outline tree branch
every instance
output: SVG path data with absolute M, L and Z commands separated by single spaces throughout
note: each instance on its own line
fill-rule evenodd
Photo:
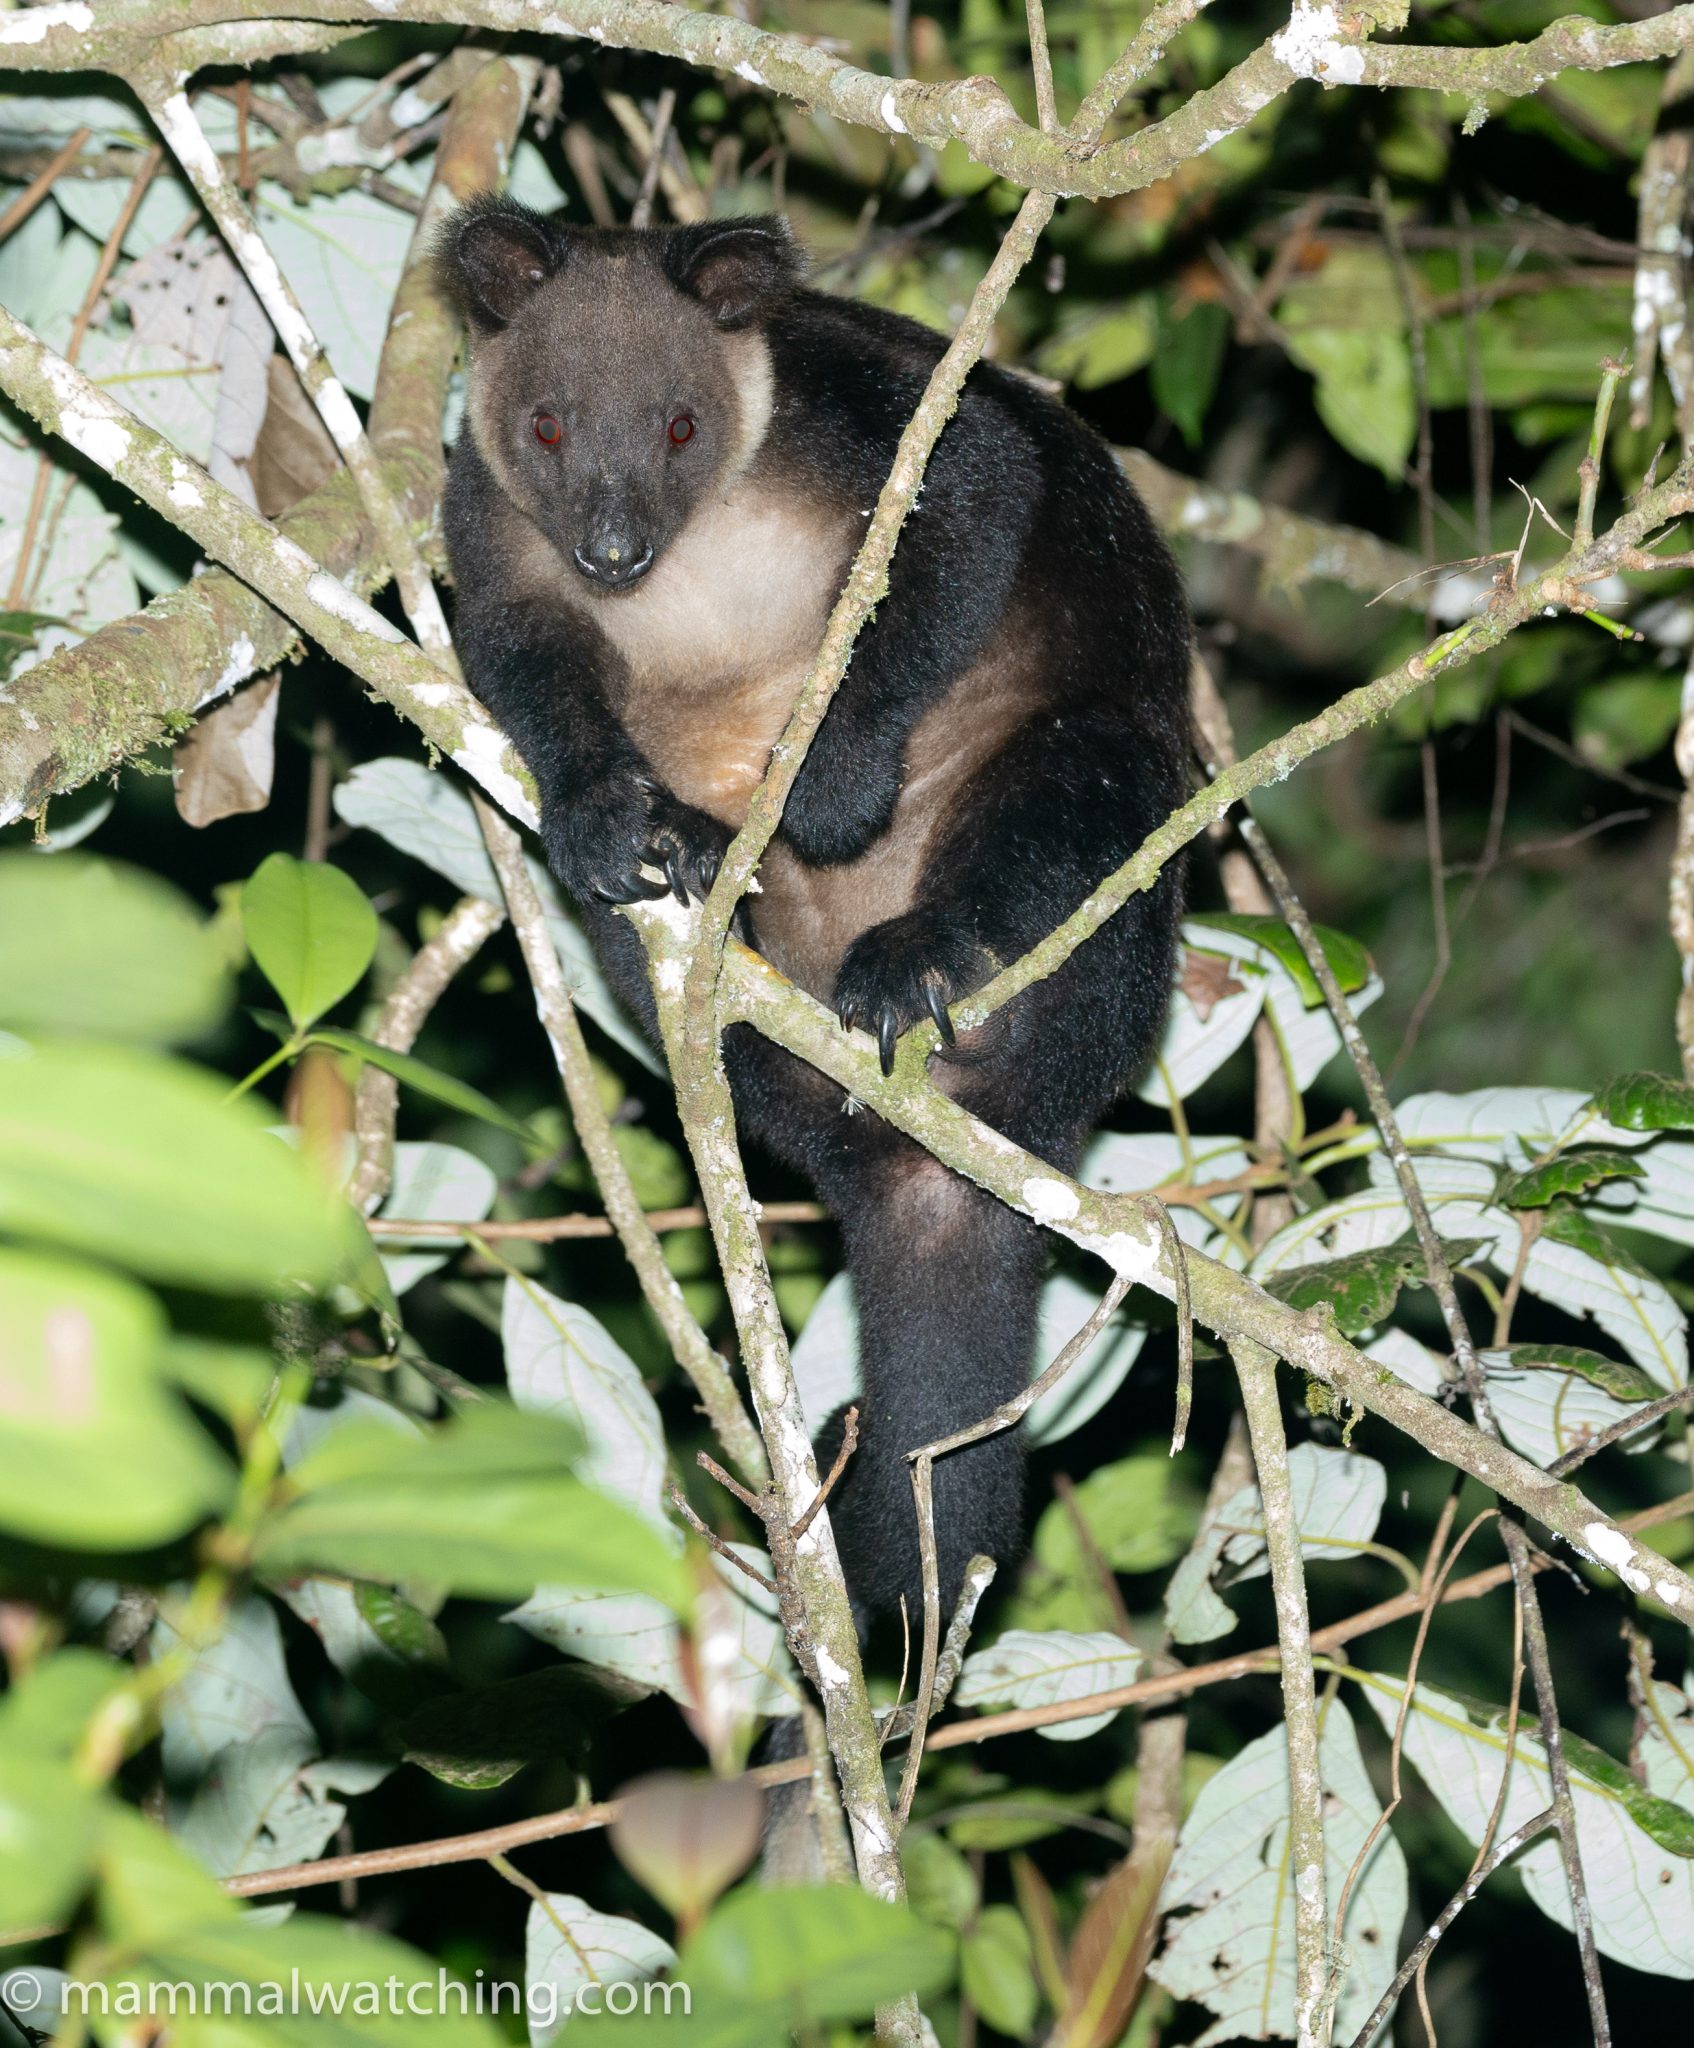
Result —
M 643 1212 L 600 1099 L 589 1052 L 517 831 L 482 797 L 472 797 L 488 851 L 499 878 L 533 988 L 537 1011 L 551 1047 L 576 1131 L 607 1210 L 648 1305 L 678 1363 L 693 1385 L 721 1446 L 753 1485 L 763 1485 L 768 1473 L 760 1439 L 737 1394 L 727 1368 L 690 1309 Z
M 1296 2048 L 1325 2048 L 1331 2037 L 1333 1999 L 1330 1989 L 1326 1860 L 1316 1698 L 1308 1605 L 1285 1435 L 1276 1384 L 1275 1357 L 1256 1344 L 1238 1340 L 1229 1345 L 1241 1387 L 1262 1506 L 1277 1625 L 1288 1754 L 1290 1797 L 1289 1859 L 1294 1880 Z
M 223 569 L 214 568 L 10 681 L 0 719 L 0 825 L 38 811 L 53 794 L 67 792 L 180 729 L 193 712 L 254 674 L 278 666 L 299 647 L 299 628 L 246 583 Z M 439 426 L 459 330 L 435 292 L 424 257 L 432 222 L 445 207 L 497 185 L 526 101 L 528 70 L 524 61 L 491 59 L 455 98 L 436 154 L 433 180 L 391 314 L 378 371 L 369 427 L 387 483 L 419 537 L 432 527 L 443 479 Z M 386 565 L 348 474 L 340 470 L 281 521 L 280 530 L 349 590 L 369 596 L 386 577 Z
M 981 76 L 929 84 L 883 76 L 845 62 L 801 37 L 769 33 L 733 16 L 698 12 L 658 0 L 554 0 L 540 16 L 528 0 L 321 0 L 290 0 L 290 18 L 303 23 L 424 22 L 584 37 L 604 45 L 650 51 L 736 77 L 850 123 L 937 147 L 956 140 L 979 162 L 1025 189 L 1096 198 L 1143 189 L 1245 124 L 1297 81 L 1458 91 L 1480 104 L 1490 94 L 1526 96 L 1562 69 L 1593 70 L 1669 57 L 1694 44 L 1694 5 L 1681 5 L 1649 19 L 1602 26 L 1580 15 L 1555 22 L 1529 42 L 1488 48 L 1365 45 L 1372 30 L 1402 27 L 1406 9 L 1396 0 L 1355 0 L 1344 9 L 1297 0 L 1287 25 L 1214 86 L 1194 94 L 1166 118 L 1101 148 L 1072 137 L 1048 137 L 1021 119 L 997 83 Z M 0 17 L 0 52 L 9 68 L 36 71 L 133 71 L 148 61 L 159 39 L 185 30 L 264 22 L 275 0 L 62 0 Z M 223 61 L 224 30 L 194 45 L 198 62 Z

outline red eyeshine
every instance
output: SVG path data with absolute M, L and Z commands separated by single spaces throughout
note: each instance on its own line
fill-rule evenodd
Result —
M 547 446 L 556 445 L 562 438 L 562 429 L 559 421 L 554 415 L 542 413 L 536 416 L 534 423 L 534 430 L 537 440 Z
M 682 446 L 692 438 L 695 432 L 695 423 L 692 417 L 684 412 L 672 418 L 668 431 L 670 440 L 673 445 Z

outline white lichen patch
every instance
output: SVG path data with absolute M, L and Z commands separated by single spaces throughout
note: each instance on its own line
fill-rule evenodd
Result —
M 1297 0 L 1286 27 L 1271 39 L 1272 54 L 1297 76 L 1316 79 L 1331 85 L 1360 83 L 1364 73 L 1364 56 L 1358 48 L 1340 38 L 1340 21 L 1336 8 L 1328 3 L 1312 6 L 1308 0 Z
M 68 4 L 48 5 L 0 15 L 0 45 L 19 45 L 39 43 L 45 39 L 50 29 L 65 29 L 75 33 L 87 32 L 93 25 L 93 10 L 83 0 L 68 0 Z
M 60 409 L 59 435 L 108 473 L 114 473 L 129 452 L 132 439 L 112 403 L 96 391 L 67 363 L 51 355 L 43 361 L 43 375 Z
M 1035 1217 L 1048 1222 L 1070 1221 L 1079 1213 L 1080 1203 L 1075 1191 L 1061 1181 L 1042 1177 L 1032 1176 L 1024 1181 L 1021 1191 L 1022 1202 Z
M 734 67 L 735 75 L 754 85 L 763 85 L 765 82 L 758 70 L 748 60 L 739 60 Z
M 815 1651 L 816 1663 L 820 1681 L 827 1687 L 845 1687 L 848 1683 L 848 1672 L 823 1645 L 817 1645 Z
M 1129 1277 L 1136 1283 L 1153 1286 L 1161 1293 L 1169 1294 L 1171 1282 L 1159 1282 L 1159 1263 L 1160 1247 L 1157 1242 L 1137 1237 L 1126 1232 L 1116 1232 L 1102 1239 L 1090 1238 L 1077 1240 L 1099 1254 L 1115 1272 Z
M 1583 1528 L 1581 1536 L 1582 1546 L 1597 1560 L 1612 1570 L 1630 1590 L 1640 1593 L 1648 1589 L 1649 1575 L 1634 1563 L 1635 1547 L 1630 1538 L 1617 1528 L 1593 1521 Z
M 880 111 L 882 119 L 891 132 L 904 135 L 910 132 L 899 113 L 893 90 L 889 89 L 882 97 L 880 104 Z
M 172 505 L 182 509 L 190 509 L 202 506 L 204 501 L 189 464 L 179 458 L 173 458 L 170 465 L 170 478 L 167 494 Z
M 406 644 L 404 635 L 370 605 L 346 589 L 326 571 L 318 569 L 309 576 L 305 593 L 311 601 L 348 624 L 392 644 Z
M 279 565 L 296 575 L 308 577 L 318 572 L 318 564 L 306 550 L 286 535 L 278 534 L 272 545 Z
M 224 666 L 209 696 L 214 697 L 225 694 L 252 672 L 256 659 L 256 647 L 251 637 L 246 632 L 239 633 L 231 646 Z
M 660 992 L 680 997 L 686 985 L 687 974 L 685 964 L 680 959 L 667 959 L 657 964 L 653 974 Z
M 491 724 L 467 722 L 462 743 L 452 756 L 456 764 L 481 785 L 513 817 L 532 826 L 538 822 L 535 806 L 506 763 L 506 743 L 503 735 Z
M 328 377 L 321 384 L 314 399 L 319 415 L 339 449 L 344 453 L 357 444 L 363 433 L 362 424 L 350 398 L 337 378 Z

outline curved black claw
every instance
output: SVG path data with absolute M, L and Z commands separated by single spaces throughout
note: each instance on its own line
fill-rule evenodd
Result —
M 956 1045 L 956 1033 L 949 1012 L 947 1002 L 938 983 L 931 982 L 926 985 L 926 994 L 929 1012 L 944 1043 L 950 1047 Z
M 891 1074 L 899 1036 L 921 1021 L 933 1021 L 946 1046 L 955 1044 L 948 1006 L 982 982 L 991 964 L 965 915 L 944 908 L 918 909 L 864 931 L 848 950 L 838 971 L 833 1004 L 845 1030 L 861 1022 L 874 1031 L 882 1073 Z
M 649 878 L 636 869 L 631 869 L 621 876 L 590 884 L 593 894 L 602 901 L 612 905 L 641 901 L 653 900 L 667 894 L 667 885 Z
M 666 874 L 670 891 L 679 903 L 686 904 L 692 896 L 704 902 L 714 884 L 732 834 L 720 821 L 663 791 L 652 802 L 652 842 L 645 857 Z
M 881 1070 L 885 1077 L 892 1074 L 897 1040 L 900 1034 L 897 1013 L 891 1005 L 885 1005 L 880 1016 L 877 1035 Z

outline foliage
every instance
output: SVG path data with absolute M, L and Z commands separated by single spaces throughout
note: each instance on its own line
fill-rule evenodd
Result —
M 1190 1446 L 1168 1456 L 1176 1352 L 1168 1304 L 1136 1289 L 1076 1368 L 1032 1409 L 1031 1554 L 986 1599 L 902 1840 L 906 1903 L 836 1886 L 767 1893 L 748 1877 L 760 1811 L 741 1777 L 762 1723 L 808 1695 L 774 1594 L 769 1534 L 695 1463 L 719 1445 L 621 1260 L 598 1239 L 524 1229 L 603 1208 L 509 942 L 462 966 L 413 1046 L 385 1043 L 395 985 L 461 898 L 505 902 L 463 784 L 309 653 L 263 718 L 199 722 L 232 799 L 178 813 L 160 751 L 10 831 L 0 861 L 0 2030 L 56 2025 L 61 1976 L 105 1988 L 104 2042 L 157 1984 L 231 1984 L 248 2011 L 172 2020 L 171 2044 L 598 2039 L 748 2047 L 869 2039 L 878 2008 L 915 1992 L 937 2032 L 1087 2046 L 1290 2036 L 1295 1996 L 1289 1749 L 1267 1674 L 1198 1688 L 1173 1775 L 1144 1704 L 1089 1701 L 1275 1636 L 1264 1500 L 1228 1442 L 1228 1369 L 1201 1344 Z M 1216 488 L 1299 505 L 1318 537 L 1229 550 L 1252 508 L 1167 514 L 1246 749 L 1465 618 L 1532 517 L 1570 525 L 1602 359 L 1631 345 L 1637 200 L 1664 72 L 1642 63 L 1487 101 L 1423 90 L 1284 94 L 1145 191 L 1063 209 L 994 327 L 993 354 L 1052 380 L 1101 428 Z M 1507 1445 L 1543 1468 L 1606 1437 L 1600 1497 L 1639 1514 L 1686 1490 L 1689 1302 L 1694 1301 L 1694 1086 L 1670 1077 L 1676 961 L 1658 933 L 1687 622 L 1686 583 L 1629 569 L 1593 594 L 1623 638 L 1567 610 L 1440 681 L 1260 806 L 1314 905 L 1324 957 L 1395 1073 L 1395 1105 Z M 1160 1057 L 1083 1159 L 1088 1186 L 1158 1195 L 1180 1239 L 1361 1343 L 1383 1373 L 1446 1402 L 1456 1375 L 1414 1219 L 1296 932 L 1197 864 Z M 85 161 L 0 242 L 0 304 L 270 518 L 344 479 L 257 302 L 167 156 L 118 220 L 152 134 L 131 100 L 77 75 L 0 100 L 0 213 L 77 129 Z M 548 39 L 509 182 L 532 205 L 628 215 L 662 92 L 676 92 L 658 194 L 680 217 L 783 207 L 816 258 L 816 282 L 954 329 L 1019 195 L 957 143 L 931 150 L 669 60 Z M 1500 1591 L 1438 1608 L 1416 1671 L 1409 1618 L 1320 1652 L 1320 1750 L 1340 2039 L 1359 2025 L 1476 1855 L 1547 1804 L 1548 1768 Z M 345 387 L 366 401 L 468 45 L 390 21 L 191 97 Z M 1586 1564 L 1587 1603 L 1550 1594 L 1578 1833 L 1614 2002 L 1663 2026 L 1694 1968 L 1694 1719 L 1685 1628 L 1651 1583 L 1619 1587 Z M 183 534 L 0 402 L 0 708 L 151 595 L 191 605 L 196 552 Z M 1416 1589 L 1449 1474 L 1315 1387 L 1288 1463 L 1318 1625 Z M 569 903 L 528 863 L 636 1200 L 661 1218 L 663 1265 L 716 1343 L 733 1331 L 660 1061 L 608 988 Z M 1564 1875 L 1544 1836 L 1442 1941 L 1430 1986 L 1454 2037 L 1574 2040 Z M 859 1395 L 854 1305 L 827 1228 L 799 1219 L 765 1233 L 807 1415 Z M 219 1881 L 551 1815 L 472 1872 L 366 1875 L 341 1914 L 243 1904 Z M 909 21 L 910 70 L 934 84 L 988 72 L 1033 116 L 1024 9 L 971 0 Z M 1216 85 L 1287 18 L 1259 6 L 1191 21 L 1117 117 L 1123 133 Z M 878 71 L 892 67 L 889 13 L 848 0 L 771 0 L 758 19 Z M 1139 4 L 1049 10 L 1059 106 L 1069 110 L 1138 29 Z M 1620 398 L 1596 483 L 1614 505 L 1678 428 L 1666 376 Z M 1449 573 L 1364 604 L 1347 528 L 1422 556 L 1424 519 Z M 1529 38 L 1555 17 L 1543 0 L 1487 0 L 1420 25 L 1439 40 Z M 1099 1273 L 1061 1251 L 1045 1295 L 1038 1365 L 1093 1311 Z M 386 1086 L 400 1103 L 380 1199 L 354 1210 L 347 1189 Z M 1646 1535 L 1671 1560 L 1694 1554 L 1687 1502 Z M 900 1644 L 871 1659 L 878 1708 L 896 1702 Z M 295 1971 L 317 2019 L 265 2005 Z M 1486 1525 L 1453 1577 L 1495 1562 Z M 805 1196 L 753 1162 L 760 1197 Z M 386 1979 L 416 2004 L 360 2008 Z

